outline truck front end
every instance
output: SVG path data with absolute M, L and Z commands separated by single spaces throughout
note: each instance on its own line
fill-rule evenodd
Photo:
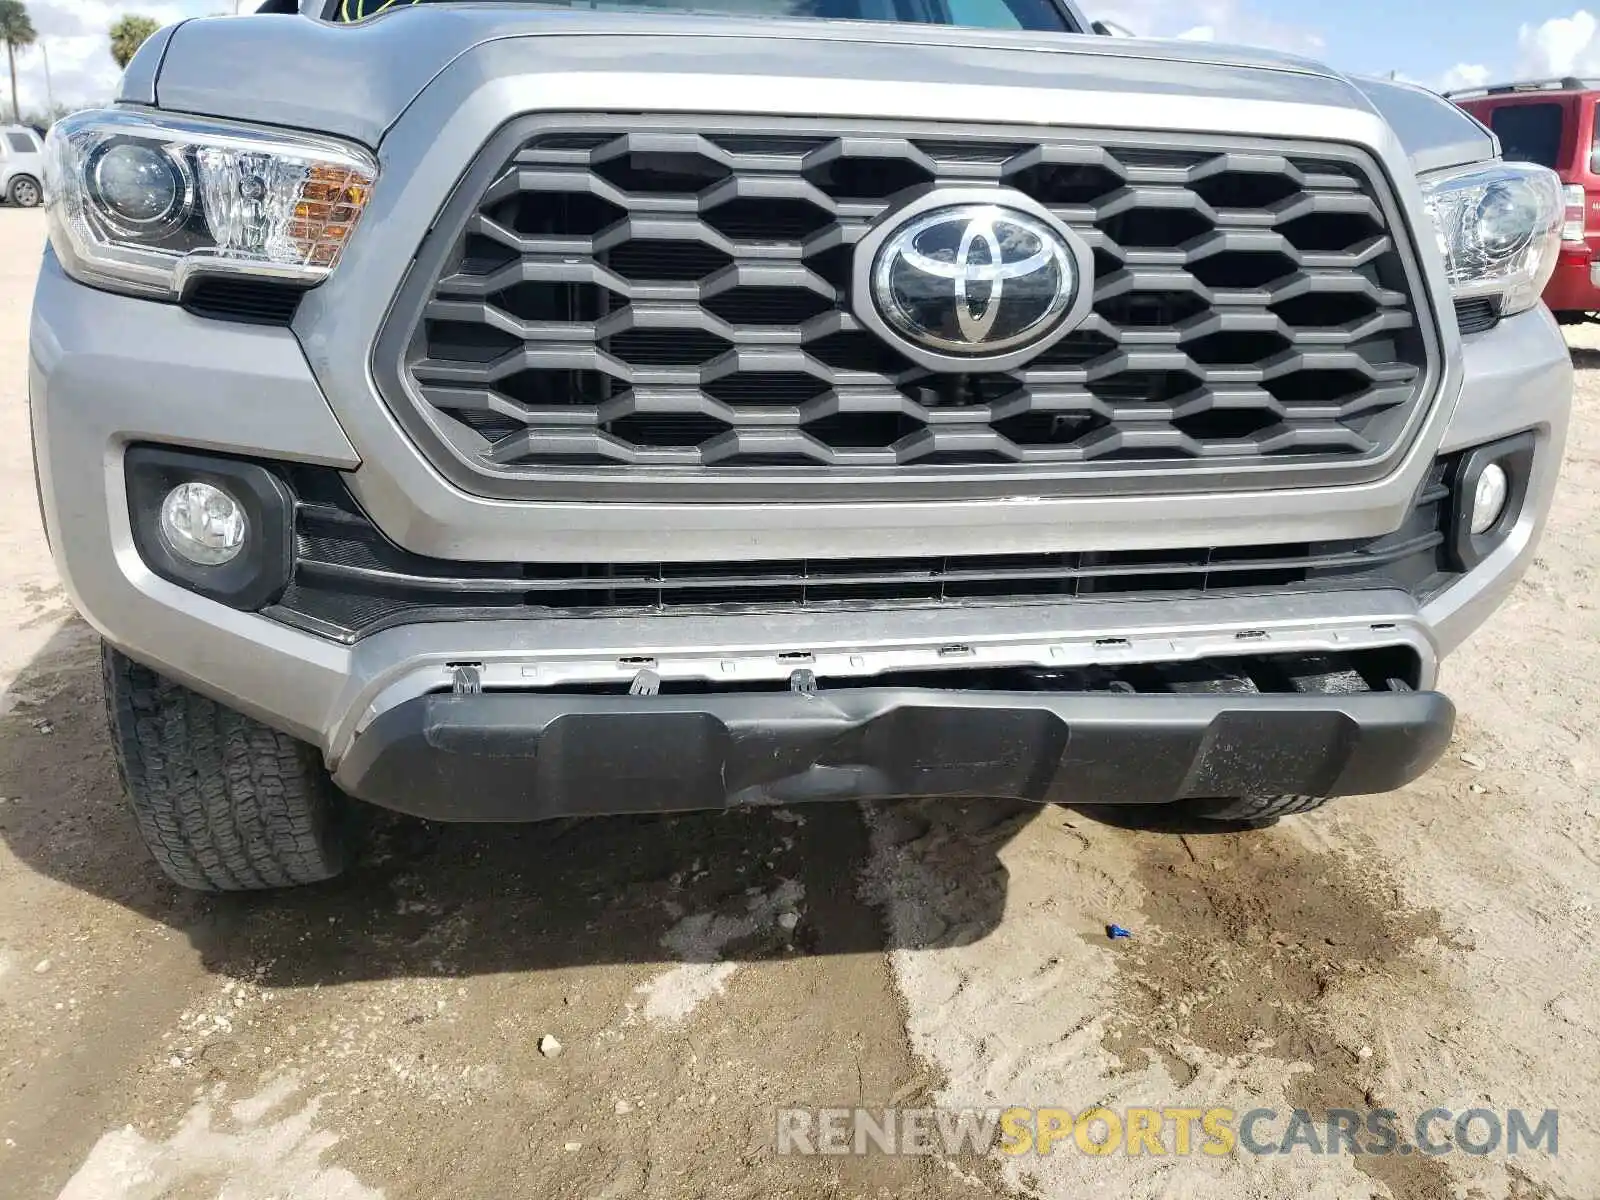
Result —
M 319 772 L 357 798 L 437 819 L 496 820 L 919 795 L 1012 796 L 1043 802 L 1185 804 L 1215 817 L 1269 816 L 1404 785 L 1437 760 L 1454 722 L 1438 663 L 1498 606 L 1529 562 L 1554 489 L 1571 395 L 1571 363 L 1553 319 L 1537 302 L 1559 240 L 1561 195 L 1552 175 L 1498 163 L 1494 141 L 1442 100 L 1271 56 L 1090 37 L 884 24 L 585 14 L 439 3 L 345 25 L 298 16 L 184 22 L 135 59 L 117 109 L 68 121 L 53 141 L 52 234 L 35 301 L 31 396 L 46 527 L 74 602 L 106 639 L 114 732 L 146 835 L 175 879 L 210 888 L 300 882 L 337 870 Z M 219 771 L 276 818 L 221 845 L 167 795 Z M 268 754 L 311 800 L 281 800 L 254 768 Z M 233 751 L 195 752 L 220 722 Z

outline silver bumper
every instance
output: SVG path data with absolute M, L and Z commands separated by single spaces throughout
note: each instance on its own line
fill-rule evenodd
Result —
M 152 575 L 133 548 L 121 458 L 128 443 L 147 440 L 355 469 L 359 461 L 289 331 L 206 322 L 171 307 L 100 293 L 73 283 L 48 256 L 38 290 L 31 344 L 31 400 L 46 523 L 59 569 L 76 606 L 112 644 L 178 679 L 319 745 L 336 761 L 361 727 L 387 708 L 447 683 L 448 662 L 483 661 L 490 685 L 532 686 L 617 679 L 638 668 L 617 660 L 649 656 L 661 675 L 737 680 L 785 678 L 803 654 L 818 673 L 855 676 L 948 663 L 948 646 L 963 645 L 978 663 L 1044 665 L 1204 657 L 1238 648 L 1241 634 L 1268 639 L 1271 650 L 1302 651 L 1409 645 L 1422 658 L 1424 687 L 1432 684 L 1437 662 L 1493 610 L 1529 562 L 1554 489 L 1570 404 L 1571 368 L 1563 340 L 1547 313 L 1522 316 L 1464 345 L 1464 379 L 1439 450 L 1453 450 L 1528 429 L 1537 435 L 1534 477 L 1519 525 L 1489 559 L 1422 609 L 1404 593 L 1366 592 L 1167 603 L 1124 601 L 1013 608 L 863 612 L 847 615 L 672 617 L 426 625 L 395 629 L 346 647 L 201 598 Z M 1373 489 L 1364 508 L 1351 496 L 1332 506 L 1316 495 L 1257 497 L 1250 508 L 1203 525 L 1205 536 L 1243 543 L 1380 533 L 1398 525 L 1401 516 L 1383 489 Z M 1087 499 L 1067 522 L 1075 544 L 1126 547 L 1175 544 L 1203 530 L 1189 499 L 1135 501 L 1113 515 Z M 726 556 L 793 554 L 795 543 L 825 537 L 826 526 L 795 530 L 793 513 L 770 508 L 738 516 L 749 531 L 726 530 L 717 545 Z M 1027 513 L 962 514 L 975 543 L 991 550 L 1026 543 Z M 590 558 L 646 549 L 642 531 L 610 540 L 591 534 L 585 548 Z M 509 559 L 538 537 L 537 530 L 498 548 Z M 664 536 L 672 514 L 658 512 L 646 514 Z M 921 509 L 893 532 L 902 546 Z M 861 554 L 858 527 L 842 545 Z M 458 555 L 474 548 L 464 526 Z

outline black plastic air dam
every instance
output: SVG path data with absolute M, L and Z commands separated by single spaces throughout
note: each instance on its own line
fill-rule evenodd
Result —
M 1142 695 L 863 688 L 832 691 L 625 696 L 519 692 L 427 695 L 390 709 L 360 734 L 334 775 L 341 787 L 360 799 L 433 820 L 524 821 L 570 816 L 640 814 L 814 801 L 963 796 L 1074 804 L 1152 804 L 1184 799 L 1278 794 L 1351 795 L 1393 791 L 1422 775 L 1442 755 L 1450 739 L 1456 710 L 1441 693 L 1408 691 L 1307 695 Z

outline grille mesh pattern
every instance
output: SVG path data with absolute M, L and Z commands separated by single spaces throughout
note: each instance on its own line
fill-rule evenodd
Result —
M 1399 249 L 1373 185 L 1354 158 L 1079 140 L 834 136 L 804 132 L 681 132 L 670 126 L 623 132 L 608 126 L 539 133 L 522 144 L 473 209 L 413 332 L 404 369 L 449 439 L 488 474 L 565 467 L 745 471 L 776 467 L 884 469 L 976 465 L 1071 468 L 1103 463 L 1360 461 L 1391 448 L 1418 399 L 1428 359 Z M 1094 313 L 1083 326 L 1023 368 L 1004 373 L 939 374 L 915 366 L 853 318 L 846 293 L 853 245 L 904 189 L 930 183 L 1007 185 L 1047 205 L 1090 243 L 1096 266 Z

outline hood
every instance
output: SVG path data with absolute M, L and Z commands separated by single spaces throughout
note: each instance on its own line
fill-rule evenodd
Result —
M 1385 118 L 1394 130 L 1419 173 L 1472 164 L 1496 157 L 1501 153 L 1498 138 L 1463 110 L 1440 96 L 1421 87 L 1385 79 L 1355 78 L 1353 82 Z
M 529 71 L 728 76 L 729 111 L 761 111 L 742 90 L 779 80 L 805 93 L 807 84 L 860 79 L 913 90 L 1004 89 L 1007 119 L 1025 124 L 1035 110 L 1027 94 L 1071 92 L 1105 97 L 1106 126 L 1134 123 L 1131 113 L 1116 111 L 1119 96 L 1181 115 L 1181 100 L 1234 101 L 1384 113 L 1419 164 L 1439 138 L 1456 147 L 1443 158 L 1470 151 L 1453 106 L 1409 89 L 1359 85 L 1318 63 L 1278 53 L 1205 43 L 981 30 L 946 26 L 582 11 L 515 5 L 434 4 L 396 9 L 361 24 L 336 25 L 293 14 L 199 19 L 166 28 L 143 47 L 126 72 L 119 100 L 181 112 L 301 128 L 342 136 L 373 147 L 428 84 L 455 61 L 492 42 L 496 60 Z M 1447 113 L 1428 112 L 1428 99 Z M 1289 132 L 1313 132 L 1308 123 Z
M 178 111 L 318 129 L 374 144 L 432 78 L 458 57 L 485 43 L 526 37 L 551 43 L 528 52 L 535 63 L 565 61 L 615 71 L 760 73 L 762 67 L 785 77 L 886 79 L 926 85 L 1002 82 L 1010 86 L 1100 88 L 1335 104 L 1358 103 L 1346 82 L 1324 67 L 1288 56 L 1187 42 L 1166 43 L 1082 35 L 995 32 L 945 26 L 589 12 L 504 5 L 439 4 L 397 9 L 359 25 L 336 25 L 288 14 L 190 20 L 162 32 L 129 65 L 119 99 Z

